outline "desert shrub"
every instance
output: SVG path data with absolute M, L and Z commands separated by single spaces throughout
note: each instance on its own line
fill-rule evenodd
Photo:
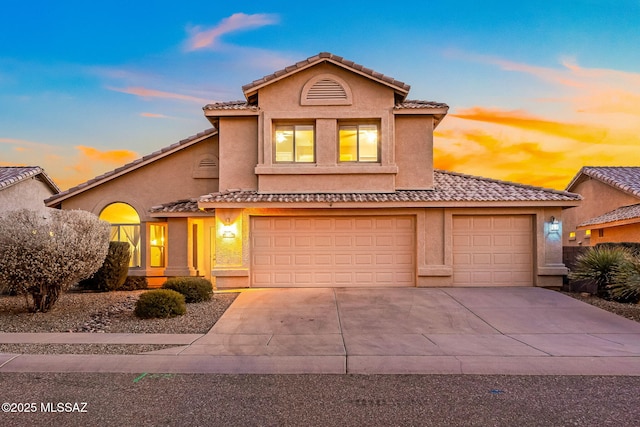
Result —
M 148 285 L 148 281 L 146 277 L 142 276 L 127 276 L 126 280 L 120 289 L 126 291 L 130 291 L 143 289 L 147 289 Z
M 27 306 L 32 310 L 46 312 L 55 304 L 61 293 L 81 280 L 88 277 L 100 268 L 108 252 L 110 228 L 109 223 L 100 220 L 94 215 L 85 211 L 70 211 L 49 209 L 45 211 L 36 211 L 22 210 L 9 212 L 0 217 L 0 286 L 18 294 L 24 295 Z
M 608 242 L 604 243 L 599 243 L 594 247 L 603 248 L 623 248 L 629 251 L 633 256 L 640 257 L 640 243 L 636 242 Z
M 130 256 L 130 244 L 126 242 L 111 241 L 109 245 L 108 253 L 101 267 L 90 277 L 78 283 L 80 288 L 101 291 L 113 291 L 121 289 L 127 278 Z
M 640 300 L 640 257 L 634 256 L 629 259 L 617 267 L 614 272 L 612 282 L 609 287 L 609 292 L 613 300 L 621 302 L 638 303 Z
M 596 246 L 590 248 L 576 258 L 576 262 L 574 268 L 569 274 L 569 279 L 574 280 L 588 280 L 594 282 L 597 287 L 597 295 L 606 299 L 612 299 L 609 291 L 609 287 L 613 282 L 614 273 L 619 270 L 622 265 L 630 260 L 632 256 L 629 250 L 620 246 Z
M 181 294 L 175 291 L 168 289 L 156 289 L 141 294 L 135 305 L 134 313 L 137 317 L 145 319 L 150 318 L 167 318 L 185 314 L 186 310 L 185 297 Z
M 192 303 L 206 301 L 210 300 L 213 294 L 213 290 L 211 282 L 201 277 L 176 277 L 170 278 L 162 285 L 162 289 L 171 289 L 185 296 L 186 303 Z

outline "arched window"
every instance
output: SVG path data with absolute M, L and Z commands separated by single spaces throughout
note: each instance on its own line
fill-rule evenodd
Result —
M 131 254 L 130 267 L 140 267 L 141 263 L 140 240 L 140 219 L 138 214 L 134 208 L 126 203 L 116 202 L 105 207 L 100 214 L 99 218 L 111 223 L 111 232 L 110 241 L 129 242 L 131 249 Z

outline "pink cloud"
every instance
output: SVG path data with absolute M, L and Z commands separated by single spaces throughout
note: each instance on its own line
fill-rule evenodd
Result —
M 106 88 L 110 90 L 146 98 L 155 98 L 172 99 L 191 102 L 195 102 L 201 104 L 205 104 L 213 101 L 202 98 L 181 94 L 140 87 L 128 87 L 124 88 L 108 87 Z
M 145 112 L 142 112 L 144 113 L 140 113 L 140 116 L 150 118 L 169 118 L 171 117 L 161 114 Z
M 190 30 L 191 36 L 186 43 L 186 50 L 192 51 L 208 47 L 215 44 L 218 39 L 223 35 L 228 33 L 257 28 L 278 23 L 278 16 L 270 14 L 252 14 L 236 13 L 227 18 L 223 19 L 219 24 L 212 28 L 202 30 L 199 26 Z

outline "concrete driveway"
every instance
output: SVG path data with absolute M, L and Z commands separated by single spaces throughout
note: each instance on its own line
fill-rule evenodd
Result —
M 640 324 L 594 307 L 554 291 L 538 288 L 465 288 L 335 289 L 320 288 L 252 290 L 243 292 L 208 334 L 181 350 L 180 355 L 209 355 L 236 358 L 239 370 L 262 370 L 261 365 L 276 371 L 371 373 L 420 373 L 640 375 Z
M 88 343 L 149 343 L 174 345 L 163 350 L 134 355 L 52 354 L 0 354 L 0 372 L 129 372 L 133 373 L 336 374 L 478 374 L 533 375 L 640 375 L 640 324 L 594 307 L 554 291 L 538 288 L 448 288 L 344 289 L 319 288 L 315 289 L 272 289 L 243 291 L 211 330 L 206 335 L 154 334 L 0 334 L 0 342 Z

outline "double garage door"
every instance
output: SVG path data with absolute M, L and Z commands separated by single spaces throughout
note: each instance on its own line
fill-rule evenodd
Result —
M 415 286 L 415 222 L 412 216 L 358 216 L 354 217 L 252 217 L 251 222 L 251 286 L 262 287 L 357 287 L 380 286 Z
M 358 216 L 352 217 L 252 217 L 251 222 L 251 284 L 256 287 L 337 287 L 416 286 L 416 228 L 414 216 Z M 453 286 L 531 286 L 533 282 L 533 217 L 529 215 L 454 215 L 452 228 Z M 429 250 L 428 234 L 435 230 L 427 230 L 427 250 Z
M 453 286 L 533 286 L 533 217 L 529 215 L 462 216 L 453 215 Z

